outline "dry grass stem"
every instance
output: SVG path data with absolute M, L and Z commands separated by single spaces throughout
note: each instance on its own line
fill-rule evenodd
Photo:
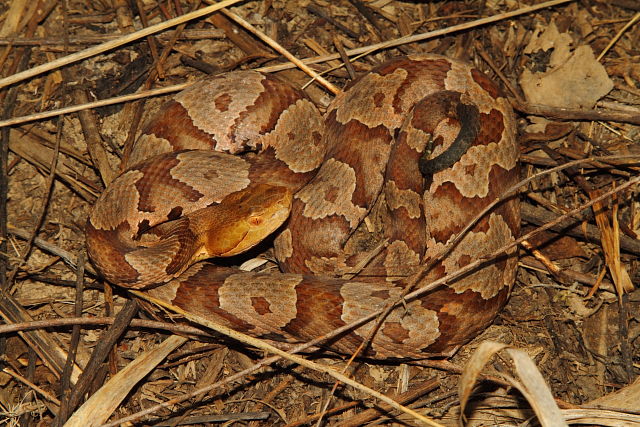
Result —
M 145 28 L 112 41 L 108 41 L 104 43 L 58 59 L 12 75 L 0 80 L 0 88 L 8 86 L 38 75 L 79 61 L 108 51 L 126 44 L 180 24 L 209 14 L 239 2 L 241 0 L 223 0 L 217 4 L 202 8 L 178 17 Z
M 401 37 L 387 42 L 374 44 L 359 48 L 346 50 L 347 55 L 361 57 L 383 49 L 394 47 L 438 37 L 484 25 L 535 11 L 544 8 L 551 7 L 574 0 L 555 0 L 519 9 L 514 11 L 438 30 L 411 36 Z M 0 128 L 11 125 L 19 124 L 92 108 L 120 103 L 143 98 L 176 92 L 185 88 L 189 84 L 180 84 L 162 88 L 98 101 L 82 105 L 73 106 L 11 119 L 0 120 Z M 299 61 L 302 66 L 340 59 L 340 54 L 333 54 L 317 57 Z M 275 72 L 299 66 L 292 62 L 285 64 L 255 69 L 262 72 Z M 123 44 L 141 38 L 153 33 L 146 33 L 152 26 L 135 33 L 136 37 L 130 36 Z M 95 51 L 82 57 L 81 60 L 105 51 L 97 49 L 105 44 L 94 47 Z M 7 83 L 10 84 L 32 76 L 30 75 Z M 312 76 L 318 74 L 311 70 Z M 4 80 L 0 79 L 0 88 Z M 227 0 L 231 3 L 239 1 Z M 173 23 L 177 25 L 183 21 Z M 58 65 L 49 69 L 52 69 L 62 65 Z

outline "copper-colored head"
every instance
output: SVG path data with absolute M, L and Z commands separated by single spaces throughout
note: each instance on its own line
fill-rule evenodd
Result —
M 197 255 L 199 259 L 210 257 L 226 257 L 239 254 L 256 245 L 281 226 L 288 217 L 290 212 L 292 197 L 290 190 L 284 187 L 262 184 L 258 185 L 233 193 L 223 199 L 220 204 L 215 207 L 215 219 L 211 218 L 211 224 L 203 230 L 204 244 L 204 251 Z

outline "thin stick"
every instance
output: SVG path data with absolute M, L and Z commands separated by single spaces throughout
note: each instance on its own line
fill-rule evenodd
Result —
M 114 317 L 71 317 L 67 318 L 58 318 L 38 320 L 26 322 L 5 324 L 0 325 L 0 335 L 32 330 L 39 329 L 45 329 L 79 325 L 84 326 L 100 326 L 111 325 L 116 321 Z M 169 331 L 178 334 L 187 334 L 201 336 L 211 336 L 202 330 L 191 326 L 148 320 L 132 319 L 130 326 L 136 328 L 156 329 Z
M 56 419 L 60 419 L 59 424 L 63 425 L 63 420 L 67 420 L 69 417 L 68 399 L 70 395 L 72 369 L 76 362 L 77 355 L 80 338 L 81 329 L 79 325 L 74 325 L 72 329 L 71 338 L 67 354 L 67 358 L 61 374 L 61 384 L 59 388 L 59 394 L 62 398 L 61 404 Z M 76 317 L 82 317 L 82 310 L 84 298 L 83 292 L 84 290 L 84 269 L 85 255 L 82 250 L 78 255 L 78 267 L 76 271 L 76 292 L 74 308 L 74 313 Z
M 39 47 L 46 46 L 54 46 L 63 45 L 65 41 L 61 38 L 49 37 L 0 37 L 0 46 L 10 45 L 15 47 L 20 46 L 35 46 Z M 93 45 L 121 38 L 123 34 L 92 34 L 94 35 L 70 36 L 68 42 L 71 45 L 77 45 L 82 44 L 89 45 Z M 183 40 L 220 39 L 224 37 L 223 32 L 217 29 L 210 28 L 208 29 L 193 29 L 185 30 L 178 38 Z M 172 36 L 171 31 L 157 36 L 161 41 L 168 41 Z
M 57 406 L 60 406 L 60 401 L 55 397 L 36 385 L 20 375 L 8 368 L 4 368 L 3 372 L 13 377 L 26 385 L 35 391 L 49 401 Z
M 121 103 L 148 97 L 162 95 L 179 91 L 189 86 L 191 82 L 171 86 L 115 97 L 83 104 L 75 105 L 54 110 L 46 111 L 42 112 L 0 121 L 0 128 L 7 126 L 49 118 L 54 116 L 72 113 L 83 110 Z
M 318 74 L 299 59 L 292 54 L 277 42 L 256 28 L 239 16 L 223 8 L 222 12 L 228 17 L 266 43 L 310 76 L 312 79 L 317 81 L 336 96 L 341 90 Z
M 616 35 L 599 55 L 598 54 L 597 60 L 599 63 L 602 59 L 611 48 L 622 36 L 630 27 L 640 20 L 640 13 L 636 13 L 635 15 Z
M 36 246 L 54 255 L 61 257 L 66 264 L 70 266 L 75 270 L 77 267 L 77 261 L 75 256 L 71 253 L 53 244 L 42 238 L 36 237 L 34 243 Z M 29 239 L 30 233 L 26 230 L 8 225 L 7 229 L 9 233 L 17 236 L 25 240 Z M 98 274 L 88 262 L 85 266 L 85 270 L 95 276 Z
M 15 279 L 20 269 L 28 260 L 32 252 L 34 241 L 41 228 L 42 227 L 46 216 L 53 191 L 53 187 L 55 182 L 56 171 L 59 158 L 60 146 L 62 136 L 63 118 L 59 117 L 57 125 L 57 132 L 55 145 L 49 173 L 46 184 L 46 191 L 38 217 L 27 243 L 25 251 L 20 260 L 11 272 L 7 280 L 8 285 L 12 286 Z
M 61 67 L 99 54 L 147 36 L 191 20 L 210 14 L 223 8 L 239 2 L 241 0 L 224 0 L 215 4 L 160 23 L 126 35 L 115 40 L 109 41 L 41 65 L 7 77 L 0 80 L 0 88 L 2 88 L 35 76 Z
M 384 394 L 363 385 L 330 367 L 319 363 L 313 362 L 299 356 L 280 349 L 264 341 L 244 334 L 200 316 L 182 309 L 162 300 L 152 297 L 144 292 L 130 290 L 131 294 L 177 313 L 194 322 L 208 327 L 220 333 L 244 343 L 266 351 L 279 356 L 310 369 L 327 374 L 338 380 L 370 395 L 388 404 L 395 409 L 405 413 L 428 425 L 436 427 L 441 427 L 441 425 L 417 412 L 398 403 Z

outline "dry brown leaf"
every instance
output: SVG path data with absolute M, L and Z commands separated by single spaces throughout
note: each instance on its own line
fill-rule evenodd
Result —
M 514 363 L 516 372 L 521 380 L 521 386 L 518 388 L 525 397 L 534 410 L 540 422 L 543 426 L 562 426 L 567 425 L 557 405 L 549 388 L 540 372 L 529 356 L 523 350 L 510 348 L 506 350 Z
M 484 341 L 478 348 L 467 363 L 459 381 L 458 392 L 461 410 L 461 417 L 463 416 L 465 408 L 477 379 L 487 363 L 496 353 L 508 346 L 505 344 L 489 341 Z
M 573 53 L 566 62 L 559 66 L 548 70 L 542 73 L 533 73 L 528 70 L 524 70 L 520 78 L 520 83 L 527 100 L 532 103 L 564 108 L 592 108 L 599 99 L 611 91 L 613 85 L 604 68 L 596 59 L 590 46 L 579 46 Z
M 613 84 L 604 67 L 596 59 L 592 49 L 587 45 L 578 46 L 572 53 L 571 48 L 572 39 L 568 33 L 559 33 L 556 25 L 552 22 L 542 34 L 533 36 L 529 44 L 525 49 L 525 53 L 530 54 L 540 51 L 546 52 L 552 50 L 549 60 L 549 68 L 544 72 L 533 72 L 524 69 L 519 81 L 526 98 L 530 103 L 566 108 L 592 108 L 598 100 L 612 90 Z
M 531 54 L 540 51 L 546 52 L 552 49 L 549 61 L 549 67 L 556 67 L 562 64 L 568 60 L 571 54 L 570 48 L 572 43 L 572 37 L 567 33 L 560 33 L 554 22 L 551 22 L 541 34 L 539 29 L 536 30 L 524 50 L 524 54 Z
M 638 409 L 638 402 L 640 402 L 640 376 L 633 383 L 613 392 L 589 402 L 588 405 L 593 406 L 598 406 L 610 408 L 626 409 L 634 411 Z
M 142 354 L 114 376 L 85 402 L 66 422 L 65 427 L 88 427 L 101 425 L 107 420 L 122 401 L 130 392 L 133 387 L 173 351 L 187 341 L 187 338 L 174 335 L 169 337 L 157 347 Z
M 606 204 L 599 202 L 594 204 L 593 208 L 595 215 L 596 223 L 601 232 L 601 242 L 607 266 L 611 274 L 618 296 L 622 296 L 626 292 L 631 292 L 634 288 L 626 268 L 622 264 L 620 257 L 619 223 L 617 217 L 617 202 L 614 206 L 612 214 L 612 223 L 608 220 Z M 592 191 L 590 195 L 593 199 L 600 195 L 600 191 Z
M 542 426 L 567 426 L 546 382 L 531 359 L 523 350 L 511 348 L 505 344 L 488 341 L 484 341 L 478 348 L 468 362 L 460 379 L 459 387 L 460 413 L 464 419 L 464 411 L 478 376 L 492 357 L 500 351 L 506 348 L 509 355 L 513 361 L 515 369 L 520 381 L 503 374 L 503 377 L 518 389 L 527 400 L 536 414 L 538 420 Z

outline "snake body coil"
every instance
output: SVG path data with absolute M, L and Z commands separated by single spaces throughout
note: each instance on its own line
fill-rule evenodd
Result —
M 419 267 L 439 258 L 445 247 L 473 217 L 518 180 L 514 115 L 506 99 L 484 74 L 464 63 L 432 54 L 398 58 L 372 70 L 335 98 L 323 118 L 313 104 L 299 91 L 273 77 L 249 71 L 220 75 L 195 84 L 167 103 L 144 130 L 125 160 L 126 171 L 108 187 L 94 208 L 87 223 L 87 248 L 92 261 L 109 281 L 130 288 L 150 288 L 146 291 L 183 309 L 259 337 L 288 342 L 308 341 L 384 307 L 388 300 L 398 297 Z M 507 300 L 515 275 L 517 263 L 515 250 L 392 311 L 376 333 L 366 356 L 380 358 L 448 355 L 488 326 Z M 510 198 L 483 217 L 442 260 L 437 261 L 419 284 L 429 283 L 513 241 L 519 233 L 519 202 Z M 232 255 L 252 245 L 281 224 L 290 207 L 291 214 L 275 240 L 275 252 L 283 272 L 245 272 L 208 263 L 188 264 L 203 257 Z M 385 248 L 377 254 L 359 253 L 350 239 L 375 204 L 383 202 Z M 368 334 L 371 322 L 327 344 L 336 351 L 352 353 Z M 338 277 L 360 265 L 360 274 L 348 280 Z M 226 232 L 209 231 L 210 222 Z M 244 218 L 233 220 L 234 210 Z

